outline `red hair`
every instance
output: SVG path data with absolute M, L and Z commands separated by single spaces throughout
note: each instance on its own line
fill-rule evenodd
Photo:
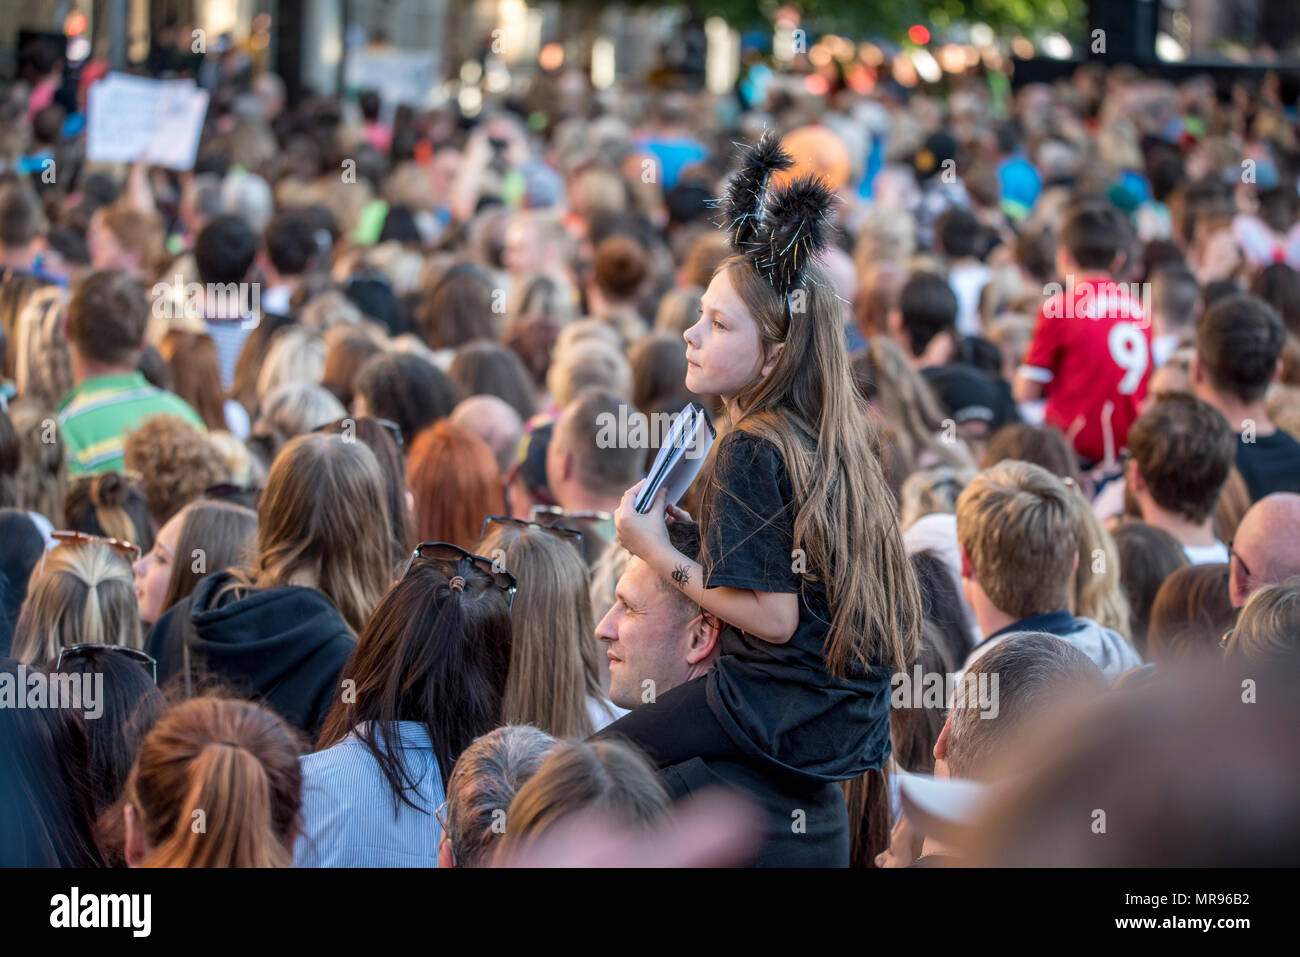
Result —
M 470 550 L 476 547 L 486 516 L 505 512 L 504 489 L 499 467 L 490 447 L 474 433 L 442 419 L 421 431 L 412 444 L 407 463 L 407 484 L 414 498 L 414 522 L 418 541 L 449 542 Z

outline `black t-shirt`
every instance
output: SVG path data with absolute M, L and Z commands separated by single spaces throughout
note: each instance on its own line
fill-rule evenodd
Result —
M 708 705 L 730 738 L 751 758 L 774 763 L 779 769 L 826 782 L 844 780 L 881 767 L 890 752 L 889 713 L 890 669 L 879 664 L 867 669 L 853 663 L 846 679 L 831 677 L 823 662 L 823 646 L 830 628 L 831 615 L 824 584 L 810 577 L 816 572 L 794 554 L 793 527 L 796 511 L 789 474 L 775 445 L 743 432 L 732 432 L 721 440 L 702 510 L 702 530 L 706 552 L 705 585 L 799 595 L 799 618 L 795 633 L 786 644 L 775 644 L 729 629 L 723 634 L 720 659 L 707 678 Z M 833 570 L 836 575 L 872 574 L 867 553 L 850 567 Z
M 1300 492 L 1300 443 L 1289 434 L 1279 429 L 1269 436 L 1255 436 L 1251 443 L 1239 438 L 1236 465 L 1248 488 L 1252 502 L 1275 492 Z
M 693 793 L 719 786 L 735 789 L 758 805 L 762 818 L 761 842 L 755 858 L 747 863 L 756 867 L 847 867 L 849 863 L 849 832 L 847 808 L 842 787 L 833 783 L 818 783 L 801 786 L 758 770 L 742 761 L 693 760 L 662 769 L 659 776 L 674 801 Z

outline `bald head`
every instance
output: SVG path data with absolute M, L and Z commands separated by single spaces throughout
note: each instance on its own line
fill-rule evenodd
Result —
M 474 395 L 463 400 L 454 409 L 450 417 L 452 422 L 473 432 L 485 441 L 492 450 L 503 475 L 507 473 L 513 464 L 523 435 L 523 422 L 513 407 L 500 398 L 490 395 Z
M 1300 575 L 1300 493 L 1275 493 L 1258 500 L 1244 515 L 1234 536 L 1230 583 L 1232 604 L 1240 608 L 1252 593 L 1264 585 L 1278 584 Z

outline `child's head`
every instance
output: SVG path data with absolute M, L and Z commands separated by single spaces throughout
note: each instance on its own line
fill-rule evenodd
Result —
M 794 394 L 806 399 L 822 395 L 821 384 L 835 379 L 836 370 L 848 377 L 837 296 L 824 269 L 812 262 L 805 269 L 805 284 L 786 298 L 756 270 L 748 256 L 732 256 L 719 265 L 701 301 L 701 318 L 685 332 L 688 364 L 685 386 L 696 395 L 716 395 L 738 400 L 741 409 L 756 411 L 787 402 Z
M 941 276 L 919 271 L 909 279 L 902 289 L 898 309 L 891 310 L 889 322 L 891 334 L 909 349 L 912 357 L 920 357 L 934 338 L 943 333 L 955 334 L 958 305 L 956 297 L 947 282 Z
M 1079 523 L 1073 496 L 1062 480 L 1038 465 L 1008 460 L 978 474 L 964 489 L 957 501 L 957 534 L 962 553 L 963 576 L 967 581 L 968 596 L 972 582 L 978 585 L 995 609 L 1019 619 L 1068 607 L 1072 573 L 1078 554 Z
M 1061 225 L 1057 258 L 1057 271 L 1062 277 L 1083 272 L 1103 272 L 1116 273 L 1123 264 L 1123 257 L 1129 247 L 1128 224 L 1115 208 L 1109 204 L 1095 201 L 1086 201 L 1069 208 Z
M 1132 425 L 1128 434 L 1128 445 L 1132 456 L 1127 466 L 1129 487 L 1140 502 L 1147 502 L 1197 525 L 1206 522 L 1212 517 L 1221 491 L 1235 460 L 1238 441 L 1226 419 L 1210 405 L 1185 392 L 1159 396 Z

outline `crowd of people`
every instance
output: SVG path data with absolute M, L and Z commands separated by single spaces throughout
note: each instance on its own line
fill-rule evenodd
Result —
M 1300 630 L 1300 130 L 1276 80 L 1168 83 L 1097 65 L 1007 98 L 977 70 L 928 92 L 891 83 L 819 97 L 777 79 L 761 100 L 627 89 L 601 97 L 561 72 L 477 115 L 311 96 L 289 105 L 274 73 L 219 75 L 194 169 L 113 168 L 85 160 L 84 85 L 59 98 L 62 64 L 35 55 L 0 100 L 0 349 L 4 406 L 0 418 L 0 864 L 71 866 L 442 866 L 687 863 L 787 866 L 1296 863 Z M 633 506 L 662 432 L 645 428 L 696 401 L 710 413 L 719 437 L 682 500 Z M 103 688 L 93 709 L 54 704 L 67 675 Z M 721 837 L 687 846 L 670 838 L 693 827 Z M 981 800 L 955 800 L 963 779 Z

